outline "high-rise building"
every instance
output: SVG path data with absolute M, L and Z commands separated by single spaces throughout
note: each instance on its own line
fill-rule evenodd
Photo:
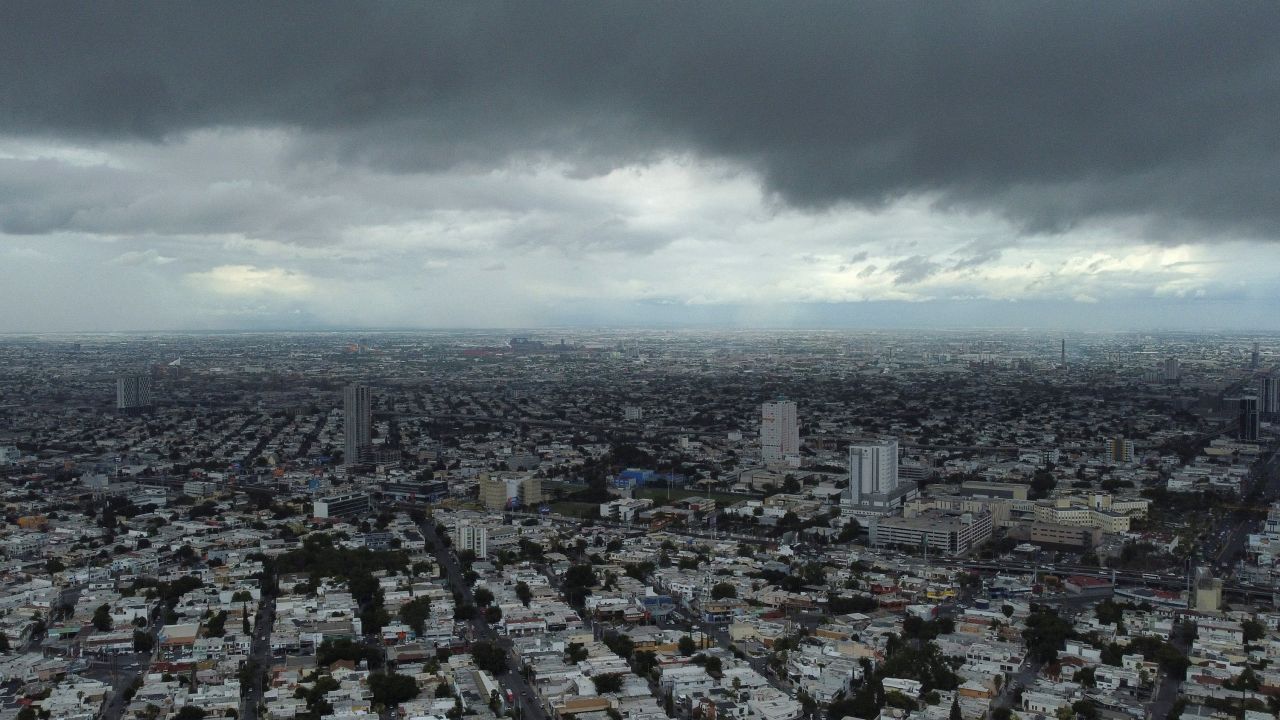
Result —
M 1124 464 L 1132 463 L 1134 460 L 1134 444 L 1132 440 L 1127 439 L 1122 436 L 1117 436 L 1112 439 L 1111 446 L 1111 458 L 1113 462 Z
M 791 459 L 798 460 L 800 443 L 796 404 L 792 401 L 781 400 L 762 404 L 760 437 L 762 462 L 768 465 L 777 465 L 786 463 Z
M 479 479 L 479 500 L 487 510 L 512 510 L 535 511 L 538 504 L 542 502 L 541 479 L 531 475 L 521 476 L 499 477 L 482 474 Z
M 460 552 L 466 550 L 472 551 L 477 559 L 487 558 L 487 527 L 473 524 L 466 520 L 460 520 L 454 528 L 453 547 L 455 551 Z
M 362 384 L 350 384 L 344 390 L 344 463 L 349 466 L 366 462 L 372 457 L 370 389 Z
M 855 505 L 861 504 L 866 496 L 892 493 L 898 487 L 898 443 L 896 439 L 886 439 L 870 443 L 850 445 L 849 450 L 850 474 L 848 496 L 851 503 Z
M 1259 376 L 1258 382 L 1259 398 L 1259 408 L 1262 416 L 1268 419 L 1274 419 L 1280 412 L 1280 383 L 1274 372 L 1267 372 Z
M 130 374 L 117 377 L 116 386 L 116 406 L 118 411 L 131 413 L 141 411 L 151 406 L 151 396 L 150 377 L 145 374 Z
M 1258 369 L 1260 362 L 1260 347 L 1258 342 L 1254 342 L 1252 346 L 1250 361 L 1250 367 L 1253 369 Z
M 1167 358 L 1163 361 L 1163 365 L 1161 369 L 1161 379 L 1166 382 L 1174 382 L 1180 380 L 1181 376 L 1181 369 L 1179 359 L 1171 356 Z
M 507 486 L 504 479 L 497 477 L 492 477 L 486 474 L 482 474 L 478 481 L 479 500 L 484 507 L 489 510 L 500 510 L 505 508 L 508 502 Z
M 1251 396 L 1244 396 L 1239 399 L 1239 439 L 1245 441 L 1257 441 L 1259 436 L 1259 421 L 1258 398 Z

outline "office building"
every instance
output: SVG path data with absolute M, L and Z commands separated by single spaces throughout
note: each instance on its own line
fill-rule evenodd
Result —
M 893 514 L 919 495 L 917 482 L 899 477 L 898 468 L 898 447 L 896 438 L 853 445 L 849 447 L 850 467 L 849 485 L 841 497 L 841 516 L 858 518 Z
M 1238 432 L 1238 439 L 1247 442 L 1256 442 L 1259 437 L 1260 422 L 1259 415 L 1259 405 L 1258 398 L 1253 396 L 1244 396 L 1239 399 Z
M 424 503 L 438 502 L 448 496 L 449 490 L 447 481 L 434 479 L 423 481 L 414 480 L 408 481 L 387 481 L 382 483 L 381 488 L 384 498 L 395 502 Z
M 762 462 L 767 465 L 793 464 L 798 466 L 800 446 L 796 404 L 792 401 L 780 400 L 764 403 L 761 407 L 761 424 L 760 437 Z
M 372 507 L 370 496 L 365 493 L 349 493 L 318 499 L 313 502 L 313 517 L 317 519 L 358 519 L 366 517 L 370 514 Z
M 1123 464 L 1128 464 L 1134 462 L 1134 445 L 1132 440 L 1127 439 L 1122 436 L 1117 436 L 1112 439 L 1110 446 L 1110 453 L 1112 462 Z
M 1103 532 L 1099 527 L 1065 525 L 1035 521 L 1026 528 L 1028 542 L 1035 545 L 1080 550 L 1097 546 L 1101 543 Z
M 1259 376 L 1258 380 L 1259 402 L 1259 410 L 1263 418 L 1274 419 L 1280 412 L 1280 384 L 1275 373 L 1268 372 Z
M 896 439 L 887 439 L 869 443 L 850 445 L 849 452 L 850 473 L 848 497 L 853 504 L 860 504 L 865 496 L 892 493 L 898 486 L 898 444 Z
M 1258 342 L 1253 342 L 1250 358 L 1250 365 L 1251 369 L 1258 369 L 1260 364 L 1260 347 Z
M 541 479 L 533 476 L 522 476 L 498 477 L 485 474 L 479 477 L 479 501 L 488 510 L 511 510 L 534 511 L 542 500 Z
M 967 513 L 955 514 L 937 510 L 929 510 L 913 518 L 895 517 L 873 517 L 869 519 L 868 530 L 869 544 L 874 547 L 894 546 L 898 547 L 927 548 L 931 552 L 949 555 L 962 555 L 985 542 L 991 537 L 993 524 L 991 515 L 986 513 Z
M 1181 380 L 1181 370 L 1179 358 L 1174 357 L 1168 357 L 1163 362 L 1161 369 L 1161 379 L 1166 382 L 1174 382 Z
M 482 559 L 487 557 L 487 547 L 488 531 L 487 527 L 473 524 L 467 520 L 460 520 L 454 528 L 453 539 L 453 546 L 455 551 L 460 552 L 465 550 L 473 552 L 476 558 Z
M 120 375 L 116 382 L 116 406 L 118 411 L 126 413 L 134 413 L 143 411 L 151 406 L 151 397 L 150 376 L 143 374 Z
M 344 463 L 349 466 L 372 460 L 371 417 L 370 391 L 368 387 L 360 384 L 351 384 L 344 389 Z

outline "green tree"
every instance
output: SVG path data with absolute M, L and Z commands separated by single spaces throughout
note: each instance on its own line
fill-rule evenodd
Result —
M 593 676 L 592 679 L 597 694 L 614 693 L 618 692 L 622 689 L 623 683 L 622 675 L 617 673 L 607 673 Z
M 850 543 L 857 539 L 861 528 L 857 520 L 849 519 L 841 529 L 837 537 L 837 542 L 842 543 Z
M 572 642 L 566 647 L 566 654 L 567 658 L 570 663 L 576 664 L 585 660 L 589 657 L 589 652 L 585 646 L 580 643 Z
M 706 656 L 704 664 L 705 669 L 709 674 L 718 677 L 722 674 L 722 662 L 719 657 L 711 656 Z
M 359 644 L 348 638 L 325 639 L 317 649 L 316 656 L 317 665 L 326 667 L 340 660 L 345 660 L 358 663 L 363 661 L 367 662 L 376 658 L 377 650 Z
M 471 653 L 477 667 L 488 672 L 493 675 L 499 675 L 505 673 L 507 669 L 507 657 L 505 652 L 502 648 L 487 640 L 476 641 L 472 646 Z
M 212 616 L 206 624 L 206 637 L 223 637 L 225 634 L 225 623 L 228 615 L 226 611 L 219 611 Z
M 202 709 L 196 706 L 186 705 L 181 708 L 174 716 L 174 720 L 203 720 L 206 716 L 206 712 Z
M 380 600 L 379 601 L 370 603 L 359 615 L 362 625 L 363 630 L 367 633 L 376 633 L 380 632 L 382 628 L 390 622 L 390 616 Z
M 886 692 L 884 700 L 887 705 L 909 711 L 915 711 L 917 707 L 916 701 L 897 690 Z
M 390 673 L 376 673 L 368 676 L 368 685 L 373 697 L 374 702 L 385 707 L 395 707 L 402 703 L 417 697 L 419 693 L 419 689 L 413 677 L 392 672 Z
M 1123 607 L 1112 600 L 1108 599 L 1098 603 L 1095 607 L 1095 614 L 1100 623 L 1107 625 L 1117 625 L 1123 622 Z
M 1070 624 L 1055 613 L 1052 609 L 1040 606 L 1026 618 L 1026 628 L 1022 634 L 1029 650 L 1034 657 L 1042 662 L 1051 662 L 1057 658 L 1057 654 L 1062 648 L 1066 639 L 1070 638 L 1073 632 Z
M 486 588 L 481 587 L 476 589 L 473 594 L 473 597 L 476 605 L 481 608 L 486 607 L 493 602 L 494 598 L 493 593 Z
M 622 633 L 607 633 L 603 640 L 607 647 L 620 657 L 626 660 L 630 659 L 634 650 L 634 642 L 629 635 Z
M 141 630 L 135 630 L 133 634 L 133 646 L 135 652 L 144 653 L 150 653 L 154 647 L 154 638 L 148 633 Z
M 594 568 L 590 565 L 582 564 L 572 566 L 566 571 L 565 578 L 565 584 L 586 587 L 594 587 L 598 581 Z
M 1246 619 L 1242 624 L 1243 634 L 1245 642 L 1252 642 L 1261 639 L 1266 636 L 1267 628 L 1265 624 L 1255 619 Z
M 696 644 L 692 636 L 688 635 L 683 635 L 678 642 L 678 649 L 681 655 L 690 656 L 696 651 Z
M 1260 686 L 1260 681 L 1256 673 L 1250 668 L 1245 668 L 1238 676 L 1224 685 L 1229 689 L 1257 692 Z
M 1096 720 L 1098 717 L 1098 712 L 1094 703 L 1090 700 L 1086 699 L 1082 699 L 1072 704 L 1071 708 L 1078 718 L 1084 718 L 1084 720 Z
M 1112 642 L 1103 647 L 1101 653 L 1101 659 L 1104 664 L 1115 667 L 1120 667 L 1123 663 L 1124 648 L 1117 643 Z
M 1050 471 L 1042 468 L 1035 472 L 1030 483 L 1030 490 L 1028 497 L 1032 499 L 1039 499 L 1047 496 L 1049 492 L 1055 488 L 1057 484 L 1055 479 Z
M 430 600 L 427 596 L 413 599 L 401 606 L 398 612 L 399 618 L 418 635 L 422 635 L 425 630 L 425 622 L 430 616 Z
M 632 665 L 634 673 L 641 676 L 647 676 L 658 664 L 656 653 L 652 651 L 644 650 L 646 651 L 636 651 L 632 657 Z
M 96 608 L 92 617 L 92 622 L 96 629 L 103 632 L 108 631 L 112 629 L 113 624 L 110 612 L 110 606 L 107 604 L 102 604 Z
M 713 586 L 711 592 L 711 599 L 717 600 L 737 597 L 737 589 L 733 584 L 726 582 L 721 582 Z
M 525 607 L 529 607 L 532 597 L 532 593 L 528 584 L 523 581 L 518 581 L 515 586 L 515 592 L 517 597 Z

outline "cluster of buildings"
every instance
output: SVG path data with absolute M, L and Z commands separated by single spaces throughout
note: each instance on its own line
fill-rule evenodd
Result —
M 1024 335 L 797 334 L 785 340 L 754 332 L 701 338 L 636 332 L 547 340 L 388 333 L 343 347 L 326 336 L 14 339 L 0 346 L 0 559 L 0 720 L 27 706 L 53 717 L 177 717 L 187 706 L 224 716 L 362 718 L 386 709 L 388 667 L 414 691 L 392 695 L 402 717 L 522 716 L 587 720 L 794 720 L 820 713 L 876 718 L 1084 714 L 1164 717 L 1181 697 L 1183 718 L 1266 706 L 1280 685 L 1270 667 L 1280 647 L 1272 601 L 1280 505 L 1263 520 L 1249 505 L 1276 499 L 1265 462 L 1275 441 L 1276 385 L 1261 348 L 1215 339 L 1079 336 L 1068 345 Z M 317 573 L 290 564 L 318 542 L 352 563 Z M 1057 621 L 1071 630 L 1047 645 L 1036 639 Z M 493 645 L 516 674 L 495 671 Z

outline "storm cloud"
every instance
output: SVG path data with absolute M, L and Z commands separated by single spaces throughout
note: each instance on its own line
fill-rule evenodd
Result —
M 192 129 L 233 126 L 300 128 L 307 136 L 300 150 L 408 172 L 554 158 L 589 174 L 676 151 L 729 160 L 759 172 L 770 190 L 787 203 L 818 207 L 846 201 L 873 206 L 913 192 L 936 192 L 943 201 L 996 209 L 1037 229 L 1059 229 L 1092 216 L 1146 214 L 1237 226 L 1271 236 L 1280 214 L 1275 188 L 1280 180 L 1280 10 L 1275 3 L 804 3 L 377 3 L 167 3 L 137 4 L 9 3 L 0 13 L 0 129 L 12 133 L 163 141 Z
M 1270 251 L 1280 233 L 1280 6 L 1273 2 L 1183 3 L 662 3 L 174 2 L 103 4 L 17 2 L 0 8 L 0 251 L 30 268 L 7 292 L 30 292 L 23 284 L 63 262 L 112 268 L 160 295 L 204 294 L 185 308 L 217 318 L 243 314 L 224 303 L 238 293 L 279 316 L 300 313 L 334 323 L 439 323 L 469 312 L 466 322 L 556 321 L 558 309 L 582 302 L 680 305 L 989 299 L 1106 299 L 1267 296 L 1274 286 L 1259 275 L 1206 265 L 1212 246 L 1225 263 Z M 369 298 L 365 316 L 327 297 L 335 287 Z M 396 309 L 404 297 L 442 303 L 424 317 Z M 467 290 L 498 283 L 482 313 Z M 153 314 L 153 324 L 179 327 L 191 318 Z

